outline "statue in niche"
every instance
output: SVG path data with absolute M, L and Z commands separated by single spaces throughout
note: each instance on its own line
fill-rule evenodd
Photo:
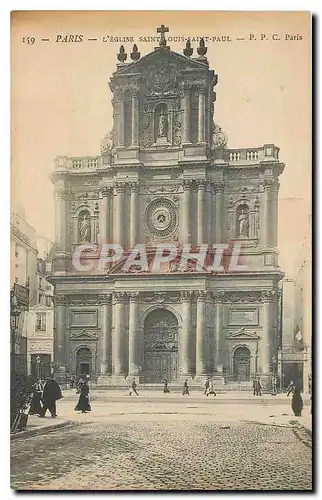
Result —
M 248 237 L 249 226 L 248 217 L 246 210 L 242 210 L 240 215 L 239 218 L 239 237 Z
M 88 216 L 89 215 L 84 214 L 82 220 L 80 220 L 79 227 L 79 238 L 81 242 L 90 242 L 91 238 L 91 231 L 90 222 Z
M 167 117 L 164 113 L 164 111 L 162 107 L 161 109 L 161 113 L 159 117 L 158 124 L 157 137 L 166 137 L 167 135 Z

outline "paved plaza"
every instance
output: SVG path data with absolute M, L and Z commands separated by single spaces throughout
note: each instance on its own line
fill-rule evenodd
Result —
M 77 414 L 73 411 L 77 398 L 75 391 L 65 391 L 63 400 L 58 402 L 58 419 L 30 417 L 29 429 L 48 426 L 47 431 L 41 434 L 13 440 L 11 444 L 11 485 L 13 489 L 26 490 L 205 490 L 257 490 L 310 490 L 312 486 L 311 467 L 311 441 L 309 408 L 305 407 L 302 417 L 295 419 L 290 409 L 290 400 L 284 396 L 253 397 L 248 394 L 220 394 L 214 398 L 206 397 L 199 393 L 184 397 L 179 394 L 164 395 L 159 393 L 141 392 L 139 396 L 127 396 L 125 391 L 92 391 L 92 412 L 88 414 Z M 47 432 L 50 426 L 70 421 L 72 425 Z

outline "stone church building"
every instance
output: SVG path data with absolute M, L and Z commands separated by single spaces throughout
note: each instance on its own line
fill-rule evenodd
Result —
M 279 160 L 279 148 L 272 144 L 236 149 L 228 149 L 226 135 L 216 123 L 215 110 L 217 75 L 209 66 L 202 38 L 194 56 L 189 41 L 181 54 L 172 51 L 164 38 L 168 29 L 161 25 L 158 47 L 143 57 L 135 44 L 129 56 L 121 45 L 116 67 L 109 84 L 112 95 L 114 129 L 101 142 L 101 154 L 94 157 L 57 157 L 52 178 L 55 188 L 56 212 L 56 251 L 51 282 L 55 287 L 55 364 L 58 371 L 73 374 L 89 373 L 99 385 L 126 386 L 134 376 L 140 384 L 158 384 L 165 378 L 174 385 L 188 379 L 192 385 L 201 385 L 207 376 L 211 376 L 216 384 L 235 387 L 237 383 L 248 386 L 255 375 L 259 376 L 264 386 L 269 387 L 279 341 L 279 281 L 284 276 L 278 265 L 277 234 L 278 178 L 285 166 Z M 149 259 L 159 244 L 172 245 L 179 249 L 189 244 L 196 253 L 201 245 L 216 246 L 240 245 L 240 261 L 244 267 L 237 271 L 223 266 L 216 271 L 208 267 L 180 269 L 175 260 L 156 269 L 122 265 L 124 258 L 103 268 L 97 265 L 102 244 L 116 243 L 128 251 L 138 244 L 145 245 Z M 91 263 L 91 271 L 79 270 L 74 264 L 75 251 L 83 244 L 90 244 L 96 251 L 89 251 L 85 261 Z

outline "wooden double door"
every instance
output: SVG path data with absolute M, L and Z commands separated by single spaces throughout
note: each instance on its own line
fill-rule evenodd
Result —
M 165 309 L 157 309 L 149 314 L 145 320 L 144 331 L 144 379 L 145 383 L 162 383 L 165 378 L 169 383 L 175 381 L 177 378 L 178 354 L 178 324 L 177 319 L 173 313 Z
M 162 383 L 165 378 L 169 383 L 175 381 L 177 378 L 177 374 L 178 354 L 171 352 L 159 352 L 156 351 L 152 352 L 145 352 L 145 365 L 144 378 L 145 382 L 150 383 Z

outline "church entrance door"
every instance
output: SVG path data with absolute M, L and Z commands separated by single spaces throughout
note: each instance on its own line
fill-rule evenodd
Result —
M 157 309 L 149 314 L 145 319 L 144 328 L 144 379 L 145 383 L 162 383 L 166 377 L 169 383 L 175 381 L 177 377 L 178 351 L 178 323 L 174 314 L 167 310 L 163 309 Z
M 92 355 L 91 350 L 86 347 L 82 347 L 78 349 L 76 356 L 77 361 L 76 364 L 76 373 L 78 376 L 84 374 L 90 374 L 92 370 Z
M 234 353 L 234 376 L 235 380 L 242 381 L 250 381 L 250 363 L 251 357 L 249 349 L 246 347 L 238 347 Z

